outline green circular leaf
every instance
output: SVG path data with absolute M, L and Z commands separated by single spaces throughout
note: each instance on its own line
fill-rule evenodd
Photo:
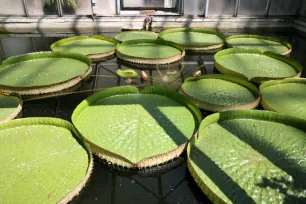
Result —
M 75 110 L 72 117 L 72 121 L 80 132 L 92 146 L 94 152 L 103 158 L 115 164 L 132 168 L 137 167 L 146 167 L 165 162 L 178 156 L 183 150 L 185 145 L 194 134 L 201 117 L 199 110 L 183 96 L 162 87 L 153 87 L 145 88 L 140 94 L 136 88 L 128 87 L 116 87 L 96 94 L 83 101 Z
M 68 122 L 63 120 L 52 118 L 27 118 L 0 124 L 0 136 L 1 140 L 0 147 L 0 203 L 56 203 L 60 201 L 66 203 L 79 193 L 87 181 L 92 169 L 92 158 L 91 153 L 86 145 L 80 139 L 73 126 Z
M 185 53 L 183 48 L 173 43 L 162 40 L 155 40 L 143 39 L 141 40 L 134 40 L 126 41 L 116 46 L 116 51 L 117 57 L 123 60 L 130 62 L 141 64 L 166 64 L 178 61 L 183 57 Z
M 211 47 L 211 49 L 215 49 L 220 48 L 223 46 L 224 42 L 224 37 L 223 35 L 218 33 L 211 30 L 196 28 L 181 28 L 177 29 L 171 29 L 161 32 L 159 36 L 163 39 L 169 41 L 179 44 L 185 47 L 185 49 L 190 50 L 198 49 L 203 48 L 201 49 L 205 50 L 205 48 Z M 217 47 L 212 47 L 217 45 L 221 45 Z
M 262 100 L 261 104 L 265 109 L 274 111 L 294 116 L 302 119 L 306 119 L 306 79 L 286 79 L 280 82 L 276 81 L 270 81 L 262 84 L 261 89 Z
M 9 58 L 3 61 L 2 65 L 0 67 L 0 90 L 4 92 L 16 92 L 23 95 L 48 93 L 58 91 L 69 88 L 77 84 L 91 72 L 91 60 L 87 57 L 83 55 L 75 53 L 51 52 L 37 52 Z
M 181 92 L 186 95 L 190 97 L 200 108 L 212 111 L 222 111 L 238 109 L 251 109 L 256 107 L 259 103 L 259 92 L 256 87 L 252 84 L 248 82 L 238 78 L 230 76 L 222 75 L 205 75 L 198 78 L 188 78 L 182 86 Z
M 291 46 L 289 43 L 283 42 L 276 38 L 262 36 L 254 35 L 235 35 L 228 37 L 226 40 L 228 46 L 230 47 L 234 47 L 252 49 L 257 49 L 264 52 L 265 51 L 269 51 L 281 54 L 289 54 L 291 51 Z
M 257 50 L 246 49 L 238 48 L 231 48 L 218 52 L 215 56 L 215 66 L 221 73 L 225 74 L 238 76 L 243 77 L 247 79 L 252 82 L 261 83 L 270 79 L 281 79 L 293 77 L 300 76 L 303 67 L 296 61 L 287 57 L 271 52 L 261 52 Z
M 77 37 L 72 37 L 63 39 L 56 42 L 51 45 L 51 49 L 54 51 L 67 52 L 72 52 L 81 54 L 85 55 L 100 54 L 111 52 L 114 52 L 110 54 L 114 53 L 116 44 L 112 40 L 102 36 L 99 38 L 95 36 L 91 37 L 85 36 L 75 36 Z
M 126 32 L 122 32 L 115 36 L 115 39 L 121 42 L 129 41 L 130 40 L 147 39 L 155 39 L 159 36 L 156 33 L 148 31 L 130 31 Z
M 217 203 L 306 203 L 306 148 L 306 121 L 285 115 L 264 111 L 259 111 L 241 110 L 239 111 L 232 111 L 214 114 L 205 118 L 201 124 L 199 131 L 198 139 L 193 139 L 188 146 L 188 167 L 192 175 L 199 186 L 212 202 Z

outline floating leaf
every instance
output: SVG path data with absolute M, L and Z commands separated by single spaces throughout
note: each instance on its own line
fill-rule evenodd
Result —
M 122 32 L 115 36 L 115 39 L 121 42 L 129 41 L 130 40 L 147 39 L 157 39 L 159 35 L 153 32 L 147 31 L 129 31 L 127 32 Z
M 0 146 L 0 203 L 68 203 L 73 197 L 77 195 L 84 186 L 90 175 L 93 165 L 92 156 L 88 146 L 83 142 L 74 128 L 71 123 L 60 119 L 50 118 L 27 118 L 12 121 L 0 124 L 0 137 L 1 141 Z
M 72 121 L 79 131 L 91 145 L 93 151 L 102 158 L 114 164 L 130 168 L 137 168 L 148 167 L 168 161 L 180 155 L 184 149 L 186 144 L 196 131 L 201 118 L 201 114 L 197 107 L 186 98 L 175 92 L 162 87 L 149 87 L 145 88 L 139 93 L 138 89 L 129 86 L 113 88 L 94 94 L 78 105 L 72 116 Z
M 91 60 L 87 57 L 83 55 L 75 53 L 51 52 L 36 52 L 9 58 L 3 61 L 2 65 L 0 67 L 0 91 L 8 93 L 16 92 L 22 95 L 35 95 L 55 92 L 63 90 L 74 86 L 91 73 Z
M 177 29 L 172 29 L 166 30 L 160 33 L 159 35 L 162 39 L 173 42 L 179 44 L 185 48 L 187 50 L 197 51 L 210 52 L 215 52 L 218 50 L 222 49 L 223 46 L 225 41 L 225 36 L 222 34 L 211 30 L 198 28 L 179 28 Z
M 244 109 L 251 109 L 257 107 L 259 103 L 260 99 L 260 95 L 258 89 L 251 83 L 236 77 L 224 75 L 206 75 L 196 78 L 187 78 L 181 88 L 181 93 L 186 95 L 195 103 L 201 108 L 207 110 L 216 112 L 229 110 Z
M 77 36 L 63 39 L 56 42 L 51 45 L 51 49 L 54 51 L 67 52 L 72 52 L 81 54 L 86 55 L 94 61 L 99 61 L 102 59 L 115 53 L 116 40 L 106 37 L 97 35 L 92 37 L 86 36 Z
M 116 53 L 117 57 L 123 60 L 134 63 L 155 65 L 158 64 L 166 64 L 175 62 L 180 60 L 185 56 L 184 48 L 174 43 L 162 40 L 157 40 L 144 39 L 140 40 L 134 40 L 126 41 L 116 46 Z
M 137 72 L 131 69 L 125 70 L 117 69 L 119 70 L 116 70 L 117 75 L 118 75 L 123 78 L 126 79 L 131 78 L 135 78 L 139 76 Z
M 187 148 L 188 160 L 188 167 L 196 182 L 202 190 L 213 203 L 306 203 L 306 121 L 278 113 L 262 111 L 239 110 L 213 114 L 204 119 L 199 130 L 198 139 L 193 138 Z
M 287 42 L 283 42 L 276 38 L 263 36 L 255 35 L 234 35 L 227 38 L 226 37 L 226 42 L 228 47 L 234 47 L 252 49 L 257 49 L 264 52 L 265 51 L 269 51 L 277 53 L 284 55 L 290 55 L 292 48 L 291 44 Z
M 295 60 L 272 52 L 261 52 L 257 50 L 246 49 L 240 48 L 231 48 L 218 52 L 215 56 L 215 66 L 221 73 L 231 75 L 242 77 L 252 82 L 261 83 L 268 80 L 273 79 L 281 79 L 293 77 L 299 77 L 303 68 L 301 64 Z
M 287 79 L 280 81 L 270 81 L 263 83 L 260 87 L 262 98 L 261 104 L 265 109 L 282 113 L 294 116 L 302 119 L 306 119 L 306 79 Z

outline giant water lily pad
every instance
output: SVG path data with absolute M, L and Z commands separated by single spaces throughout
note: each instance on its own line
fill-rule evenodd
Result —
M 0 146 L 0 203 L 68 203 L 83 188 L 90 175 L 93 165 L 91 153 L 87 145 L 81 141 L 78 134 L 70 122 L 53 118 L 27 118 L 12 121 L 0 124 L 0 137 L 1 141 Z
M 22 109 L 22 101 L 20 97 L 20 96 L 13 94 L 10 95 L 0 94 L 0 123 L 3 122 L 5 122 L 13 119 L 18 116 Z
M 147 39 L 157 39 L 159 35 L 153 32 L 147 31 L 129 31 L 127 32 L 122 32 L 115 36 L 115 39 L 121 42 L 129 41 L 130 40 Z
M 260 83 L 272 79 L 281 79 L 293 77 L 299 77 L 303 68 L 301 64 L 295 60 L 272 52 L 261 52 L 257 50 L 246 49 L 238 48 L 231 48 L 218 52 L 215 56 L 215 66 L 221 73 L 230 75 L 239 76 L 253 82 Z
M 91 59 L 94 61 L 99 61 L 102 59 L 115 53 L 116 40 L 104 36 L 100 36 L 96 35 L 91 37 L 87 36 L 79 36 L 67 38 L 60 40 L 56 42 L 51 45 L 51 49 L 54 51 L 67 52 L 72 52 L 81 54 L 86 55 Z
M 185 53 L 183 47 L 180 46 L 174 43 L 169 42 L 162 40 L 157 40 L 143 39 L 141 40 L 132 40 L 121 43 L 116 46 L 116 53 L 119 58 L 126 61 L 134 63 L 155 65 L 158 64 L 166 64 L 175 62 L 180 60 L 184 57 Z
M 162 39 L 173 42 L 179 44 L 185 48 L 187 50 L 199 51 L 208 52 L 215 52 L 218 50 L 222 49 L 223 46 L 225 41 L 225 38 L 223 34 L 210 30 L 198 28 L 179 28 L 177 29 L 172 29 L 166 30 L 160 33 L 159 35 Z
M 91 73 L 91 60 L 87 57 L 83 55 L 75 53 L 51 52 L 37 52 L 9 58 L 3 61 L 2 65 L 0 67 L 0 91 L 8 93 L 16 92 L 22 95 L 35 95 L 55 92 L 67 89 L 79 83 L 83 79 Z
M 103 91 L 91 96 L 81 103 L 74 111 L 72 118 L 73 123 L 79 131 L 91 145 L 92 149 L 97 155 L 111 163 L 130 168 L 137 168 L 148 167 L 168 161 L 180 155 L 184 149 L 186 144 L 195 133 L 201 118 L 201 114 L 198 108 L 186 98 L 174 92 L 162 87 L 149 87 L 145 88 L 140 92 L 136 88 L 127 86 L 113 88 Z
M 236 35 L 226 38 L 227 47 L 231 47 L 245 48 L 252 49 L 257 49 L 264 52 L 265 51 L 269 51 L 284 55 L 290 55 L 292 48 L 291 44 L 287 42 L 283 42 L 276 38 L 254 35 Z
M 296 118 L 272 112 L 262 111 L 239 110 L 213 114 L 205 119 L 201 124 L 199 131 L 198 138 L 192 140 L 188 146 L 188 167 L 192 175 L 199 186 L 211 201 L 215 203 L 306 203 L 306 121 Z
M 181 93 L 187 96 L 202 109 L 213 111 L 217 112 L 222 111 L 240 109 L 250 109 L 255 108 L 259 104 L 260 98 L 258 89 L 251 83 L 236 77 L 224 75 L 205 75 L 198 78 L 187 78 L 181 88 Z
M 287 79 L 280 81 L 270 81 L 263 83 L 260 87 L 262 97 L 261 104 L 265 109 L 282 113 L 294 116 L 299 118 L 306 119 L 306 79 Z

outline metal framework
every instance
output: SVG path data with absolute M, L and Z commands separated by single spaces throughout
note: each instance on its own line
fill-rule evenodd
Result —
M 168 12 L 170 13 L 165 12 L 159 15 L 184 15 L 184 0 L 178 0 L 178 10 L 174 12 Z M 64 16 L 63 11 L 61 0 L 56 0 L 57 12 L 58 17 L 62 17 Z M 122 9 L 121 11 L 122 5 L 121 7 L 122 0 L 116 0 L 116 13 L 118 16 L 122 15 Z M 239 10 L 240 6 L 240 1 L 242 0 L 236 0 L 235 10 L 232 16 L 234 17 L 238 17 Z M 269 14 L 270 9 L 272 0 L 267 0 L 266 8 L 264 17 L 271 17 Z M 209 9 L 209 4 L 211 0 L 206 0 L 206 4 L 203 17 L 208 17 Z M 304 4 L 304 0 L 300 0 L 298 8 L 294 16 L 299 18 L 299 14 L 300 10 Z M 29 17 L 29 14 L 26 2 L 25 0 L 22 0 L 23 5 L 26 17 Z M 91 5 L 92 11 L 95 11 L 95 8 L 96 0 L 91 0 Z M 94 12 L 91 13 L 92 17 L 95 18 L 95 16 L 96 16 Z M 254 17 L 258 16 L 259 17 L 263 17 L 263 16 L 258 15 L 253 16 Z M 132 13 L 128 15 L 137 15 L 134 13 Z M 245 17 L 243 18 L 247 17 L 249 16 L 243 16 Z M 154 14 L 157 15 L 159 14 Z

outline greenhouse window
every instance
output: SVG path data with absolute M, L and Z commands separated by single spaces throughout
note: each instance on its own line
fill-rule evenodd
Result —
M 118 0 L 118 14 L 123 15 L 137 15 L 141 14 L 160 15 L 179 15 L 181 12 L 181 7 L 182 3 L 181 0 Z

